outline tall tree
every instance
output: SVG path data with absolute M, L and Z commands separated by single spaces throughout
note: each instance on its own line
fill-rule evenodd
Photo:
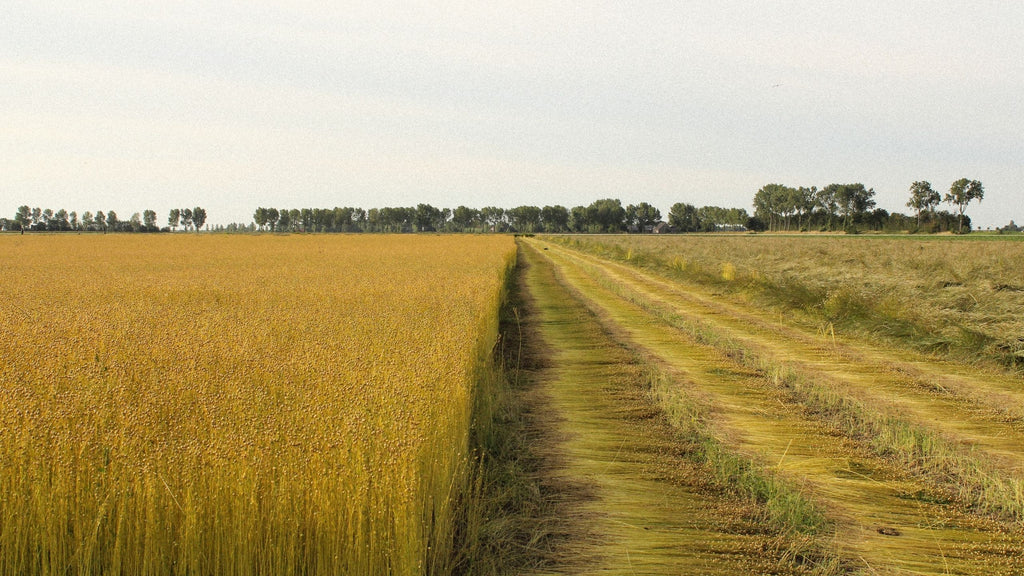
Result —
M 694 205 L 687 203 L 675 203 L 670 207 L 669 214 L 669 224 L 675 229 L 680 232 L 696 232 L 701 230 L 701 222 L 698 214 L 698 210 Z
M 439 229 L 443 214 L 441 210 L 429 204 L 419 203 L 415 209 L 415 213 L 414 220 L 417 231 L 435 231 Z
M 170 210 L 168 218 L 168 224 L 174 231 L 179 225 L 181 212 L 179 208 L 175 208 Z
M 590 226 L 596 227 L 596 231 L 603 232 L 621 232 L 625 227 L 625 220 L 626 212 L 619 199 L 600 199 L 590 204 L 587 208 L 587 216 Z
M 469 208 L 463 205 L 459 205 L 453 212 L 452 219 L 452 223 L 455 227 L 456 231 L 463 232 L 468 230 L 472 227 L 479 217 L 479 210 Z
M 541 222 L 541 210 L 538 206 L 524 205 L 512 208 L 506 211 L 509 222 L 515 231 L 525 233 L 534 233 L 540 228 Z
M 844 219 L 844 228 L 850 228 L 858 217 L 874 208 L 876 204 L 873 198 L 875 194 L 874 189 L 866 189 L 862 183 L 836 185 L 836 198 L 840 213 Z
M 14 220 L 23 234 L 25 229 L 30 227 L 31 225 L 32 212 L 30 206 L 24 205 L 18 208 L 15 215 Z
M 481 217 L 487 226 L 494 232 L 501 232 L 503 227 L 505 216 L 505 211 L 503 208 L 492 206 L 488 206 L 480 209 Z
M 958 233 L 963 234 L 964 213 L 967 206 L 970 202 L 976 199 L 980 202 L 983 198 L 984 194 L 982 183 L 976 180 L 969 180 L 964 177 L 952 183 L 949 193 L 946 194 L 944 200 L 948 203 L 957 207 L 959 215 L 959 222 Z
M 553 206 L 544 206 L 541 210 L 541 220 L 543 227 L 546 232 L 564 232 L 568 230 L 570 214 L 568 208 L 558 205 Z
M 254 217 L 254 222 L 261 231 L 267 223 L 268 217 L 267 213 L 267 209 L 263 207 L 259 207 L 255 210 Z
M 932 188 L 931 184 L 927 181 L 914 181 L 910 188 L 910 198 L 906 205 L 916 211 L 917 225 L 920 228 L 922 214 L 926 212 L 933 212 L 941 200 L 940 194 Z
M 661 219 L 661 213 L 657 208 L 646 202 L 641 202 L 636 205 L 630 205 L 626 207 L 627 220 L 630 225 L 636 225 L 641 234 L 647 226 L 652 226 Z
M 837 196 L 839 184 L 831 184 L 817 191 L 814 200 L 821 213 L 825 214 L 827 223 L 828 230 L 834 230 L 833 222 L 839 208 L 838 203 Z
M 55 213 L 52 221 L 55 229 L 63 231 L 70 230 L 71 226 L 69 222 L 69 215 L 67 211 L 62 208 Z
M 794 213 L 793 202 L 793 189 L 785 185 L 772 183 L 764 186 L 755 193 L 753 202 L 755 210 L 755 216 L 768 223 L 769 230 L 780 230 L 787 214 Z
M 155 211 L 146 209 L 143 213 L 143 222 L 145 227 L 150 230 L 156 230 L 157 228 L 156 222 L 157 218 L 157 215 Z

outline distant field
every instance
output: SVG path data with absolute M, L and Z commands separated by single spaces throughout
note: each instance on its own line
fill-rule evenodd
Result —
M 0 237 L 0 502 L 0 574 L 441 574 L 450 569 L 456 502 L 465 485 L 472 389 L 495 340 L 500 292 L 516 248 L 509 237 L 341 236 L 25 236 Z
M 919 350 L 951 354 L 958 358 L 987 359 L 1010 367 L 1024 364 L 1024 245 L 1016 235 L 972 235 L 964 237 L 891 236 L 741 235 L 634 236 L 555 237 L 564 244 L 666 273 L 679 280 L 713 286 L 721 292 L 748 297 L 764 305 L 797 314 L 827 330 L 847 330 L 887 339 Z

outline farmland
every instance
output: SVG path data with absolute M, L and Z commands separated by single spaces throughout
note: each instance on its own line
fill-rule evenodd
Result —
M 746 500 L 751 507 L 740 515 L 757 518 L 765 539 L 780 534 L 766 550 L 787 551 L 771 570 L 871 574 L 1018 574 L 1024 565 L 1024 479 L 1024 431 L 1021 427 L 1024 383 L 1001 346 L 1019 336 L 1019 284 L 1020 243 L 955 243 L 824 238 L 734 237 L 605 237 L 549 237 L 525 242 L 522 258 L 552 278 L 563 292 L 556 300 L 575 304 L 650 375 L 635 384 L 679 434 L 680 454 L 708 472 L 708 484 Z M 591 507 L 597 532 L 622 533 L 613 523 L 630 508 L 613 496 L 621 485 L 591 471 L 590 477 L 609 486 Z M 683 542 L 690 541 L 683 528 L 672 529 L 653 515 L 639 515 L 632 524 L 647 533 L 668 528 Z M 611 546 L 606 563 L 625 574 L 638 559 L 627 548 Z M 702 557 L 670 561 L 678 572 L 711 573 Z M 978 303 L 965 311 L 947 304 L 970 291 Z M 987 336 L 981 344 L 958 337 L 969 330 Z M 566 331 L 555 323 L 548 328 L 553 343 Z M 716 552 L 734 560 L 744 557 L 739 542 L 732 553 Z M 566 435 L 585 425 L 568 418 Z M 928 338 L 945 338 L 943 345 L 925 342 Z M 942 314 L 942 322 L 927 321 L 931 314 Z M 607 387 L 594 383 L 591 395 Z M 895 290 L 901 298 L 884 297 Z
M 507 267 L 514 261 L 514 246 L 508 237 L 160 237 L 31 235 L 1 238 L 0 342 L 0 574 L 414 574 L 450 572 L 458 502 L 467 481 L 471 400 L 497 335 L 497 312 Z
M 839 237 L 730 236 L 574 236 L 296 235 L 33 235 L 0 237 L 0 550 L 0 574 L 963 574 L 1010 575 L 1024 572 L 1024 380 L 1021 376 L 1024 243 Z

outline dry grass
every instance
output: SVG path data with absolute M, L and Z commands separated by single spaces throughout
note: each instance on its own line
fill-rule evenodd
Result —
M 808 321 L 834 328 L 861 331 L 922 350 L 975 359 L 983 357 L 1011 367 L 1024 365 L 1024 270 L 1024 241 L 969 241 L 956 238 L 937 239 L 806 236 L 721 235 L 704 236 L 692 235 L 666 237 L 638 236 L 564 237 L 560 241 L 588 251 L 664 272 L 680 280 L 715 286 L 720 291 L 747 295 L 760 303 L 802 313 Z
M 0 544 L 0 574 L 322 574 L 444 574 L 450 569 L 458 501 L 466 483 L 473 388 L 497 334 L 497 311 L 506 270 L 515 258 L 512 240 L 500 237 L 3 237 L 0 264 L 5 275 L 0 302 Z
M 673 284 L 632 268 L 550 246 L 549 257 L 569 281 L 594 304 L 621 339 L 645 351 L 682 376 L 673 378 L 689 397 L 695 388 L 710 397 L 702 403 L 711 411 L 712 429 L 733 430 L 717 437 L 727 446 L 760 456 L 764 462 L 804 480 L 802 485 L 838 525 L 837 544 L 870 569 L 900 567 L 920 573 L 1018 573 L 1019 557 L 1020 482 L 984 465 L 985 457 L 946 441 L 943 435 L 893 416 L 887 397 L 873 399 L 871 393 L 855 394 L 853 388 L 804 370 L 811 365 L 783 352 L 793 331 L 779 324 L 774 332 L 759 325 L 748 327 L 778 346 L 757 345 L 742 329 L 743 320 L 755 318 L 748 309 L 737 319 L 729 312 L 744 309 L 739 305 L 707 305 L 714 298 L 705 289 Z M 674 421 L 690 426 L 699 410 L 683 405 Z M 964 503 L 980 514 L 969 513 L 952 501 Z M 1007 517 L 1011 521 L 993 521 L 988 515 Z M 886 366 L 876 376 L 887 379 Z M 886 394 L 907 392 L 894 388 Z

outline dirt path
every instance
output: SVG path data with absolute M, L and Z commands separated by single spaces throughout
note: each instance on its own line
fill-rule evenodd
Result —
M 628 350 L 606 335 L 597 319 L 567 292 L 548 262 L 528 247 L 521 254 L 526 266 L 526 285 L 532 301 L 525 321 L 533 339 L 533 353 L 546 356 L 541 368 L 531 375 L 543 404 L 535 409 L 548 411 L 549 436 L 560 439 L 544 448 L 549 466 L 545 483 L 583 486 L 588 496 L 573 506 L 572 513 L 578 520 L 578 538 L 562 544 L 560 565 L 544 573 L 603 574 L 806 574 L 788 555 L 789 541 L 768 532 L 751 519 L 757 514 L 751 505 L 710 486 L 706 472 L 686 456 L 686 439 L 671 427 L 646 396 L 642 370 Z
M 708 296 L 622 266 L 533 240 L 534 253 L 555 269 L 564 283 L 580 294 L 606 330 L 656 358 L 680 377 L 681 385 L 694 387 L 714 399 L 716 426 L 725 441 L 771 468 L 784 471 L 821 503 L 838 526 L 836 543 L 863 573 L 924 574 L 1024 574 L 1024 540 L 1020 526 L 990 521 L 966 513 L 942 501 L 934 487 L 870 452 L 862 444 L 844 437 L 787 399 L 761 377 L 715 349 L 697 342 L 652 312 L 625 299 L 615 288 L 632 290 L 678 314 L 702 321 L 754 347 L 759 353 L 772 354 L 818 378 L 829 378 L 850 392 L 878 396 L 901 413 L 942 428 L 960 440 L 976 443 L 1009 470 L 1016 470 L 1023 444 L 1016 444 L 1020 431 L 1012 424 L 988 416 L 981 403 L 964 394 L 931 392 L 911 380 L 910 371 L 925 372 L 936 367 L 915 365 L 905 371 L 893 370 L 891 361 L 877 362 L 878 350 L 838 349 L 779 322 L 774 322 L 752 311 L 718 305 Z

